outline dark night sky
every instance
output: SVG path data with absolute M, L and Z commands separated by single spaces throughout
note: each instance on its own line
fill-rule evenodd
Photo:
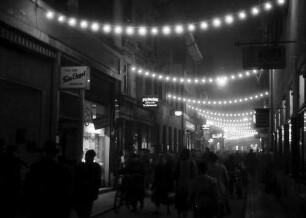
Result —
M 194 35 L 199 48 L 204 58 L 201 64 L 205 70 L 198 75 L 215 75 L 226 74 L 227 72 L 232 73 L 243 71 L 242 64 L 242 47 L 235 46 L 234 43 L 238 41 L 243 42 L 264 41 L 262 24 L 268 17 L 264 12 L 256 17 L 250 17 L 244 21 L 237 21 L 230 25 L 225 24 L 218 29 L 212 28 L 208 31 L 204 32 L 196 32 Z M 247 0 L 191 0 L 181 0 L 178 8 L 184 12 L 185 17 L 179 16 L 183 19 L 190 21 L 208 20 L 213 18 L 235 13 L 243 9 L 248 10 L 259 3 L 261 1 Z M 231 82 L 222 88 L 214 86 L 210 86 L 206 91 L 210 99 L 225 99 L 256 94 L 268 88 L 261 80 L 261 85 L 258 84 L 257 80 L 254 76 L 247 79 Z M 222 110 L 247 110 L 257 106 L 261 101 L 247 104 L 241 104 L 236 107 L 231 106 L 218 109 Z

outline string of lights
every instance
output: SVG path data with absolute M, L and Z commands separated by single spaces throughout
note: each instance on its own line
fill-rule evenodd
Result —
M 249 112 L 233 113 L 222 113 L 218 112 L 214 111 L 216 112 L 205 110 L 203 110 L 199 108 L 189 105 L 187 105 L 187 108 L 189 108 L 197 111 L 204 114 L 205 115 L 213 115 L 221 117 L 221 116 L 224 117 L 236 117 L 253 115 L 255 113 L 251 111 Z
M 153 72 L 132 66 L 131 68 L 131 72 L 135 73 L 138 75 L 144 76 L 146 78 L 150 78 L 155 79 L 159 81 L 168 82 L 187 85 L 196 85 L 211 84 L 216 83 L 219 85 L 224 85 L 229 81 L 233 81 L 242 79 L 247 78 L 251 77 L 250 76 L 258 74 L 259 70 L 256 70 L 241 72 L 236 73 L 229 76 L 204 77 L 200 78 L 189 78 L 173 76 L 168 75 L 159 73 Z
M 226 123 L 218 121 L 208 120 L 206 121 L 207 125 L 213 125 L 223 128 L 228 128 L 226 127 L 230 128 L 235 127 L 233 128 L 240 127 L 250 127 L 252 126 L 252 122 L 244 123 L 234 123 L 236 124 L 230 123 Z
M 260 94 L 245 97 L 227 100 L 203 100 L 187 98 L 183 98 L 183 97 L 171 94 L 169 94 L 166 96 L 170 99 L 177 101 L 186 102 L 195 104 L 210 105 L 221 105 L 236 104 L 257 100 L 261 98 L 263 98 L 269 95 L 269 92 L 265 91 L 267 92 L 259 93 Z
M 235 21 L 245 21 L 249 17 L 258 17 L 261 12 L 270 12 L 274 7 L 283 5 L 287 2 L 284 0 L 275 0 L 273 1 L 268 1 L 262 4 L 259 4 L 247 10 L 241 10 L 235 13 L 227 14 L 223 16 L 213 18 L 202 21 L 191 23 L 179 24 L 173 25 L 151 26 L 146 25 L 140 26 L 129 26 L 105 23 L 101 22 L 96 22 L 88 21 L 84 19 L 78 19 L 74 17 L 69 17 L 60 13 L 55 12 L 50 10 L 46 12 L 46 17 L 51 20 L 56 20 L 60 23 L 64 23 L 70 26 L 75 28 L 79 28 L 85 30 L 89 29 L 93 32 L 99 33 L 121 35 L 127 35 L 131 36 L 136 35 L 144 37 L 145 36 L 156 36 L 160 35 L 164 36 L 168 36 L 172 34 L 177 35 L 181 35 L 185 32 L 206 31 L 212 28 L 216 29 L 220 28 L 225 25 L 228 26 L 233 25 Z
M 233 123 L 244 122 L 252 121 L 254 119 L 250 118 L 246 118 L 233 120 L 227 119 L 222 119 L 218 118 L 205 115 L 202 115 L 206 117 L 205 118 L 216 121 L 225 122 Z

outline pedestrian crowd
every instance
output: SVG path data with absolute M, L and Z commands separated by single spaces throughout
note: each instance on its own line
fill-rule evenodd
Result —
M 191 210 L 194 217 L 217 218 L 223 217 L 231 213 L 231 209 L 229 205 L 229 197 L 235 197 L 238 199 L 242 197 L 243 191 L 249 180 L 256 179 L 257 163 L 257 154 L 251 149 L 249 153 L 236 152 L 232 153 L 227 152 L 221 153 L 216 153 L 211 151 L 207 148 L 202 154 L 200 151 L 190 150 L 185 148 L 177 156 L 171 152 L 157 154 L 154 156 L 131 154 L 133 155 L 125 155 L 125 162 L 121 164 L 119 174 L 125 174 L 124 179 L 120 188 L 126 191 L 126 205 L 134 212 L 144 207 L 143 200 L 145 196 L 145 190 L 149 189 L 152 202 L 155 204 L 156 208 L 152 213 L 155 215 L 161 215 L 161 205 L 165 206 L 167 215 L 171 213 L 170 206 L 174 205 L 179 217 L 185 218 Z
M 231 213 L 231 209 L 229 205 L 229 197 L 234 196 L 241 198 L 245 186 L 248 182 L 248 178 L 255 179 L 257 173 L 258 157 L 252 150 L 246 154 L 237 152 L 233 153 L 226 152 L 222 153 L 212 152 L 208 148 L 203 152 L 188 149 L 184 148 L 178 155 L 172 152 L 153 154 L 144 149 L 138 154 L 133 153 L 127 154 L 120 152 L 117 159 L 119 163 L 116 175 L 123 175 L 120 186 L 126 197 L 125 202 L 126 206 L 134 212 L 144 207 L 144 198 L 149 194 L 156 207 L 152 213 L 157 216 L 161 213 L 161 207 L 165 205 L 167 214 L 171 213 L 170 206 L 174 205 L 179 218 L 186 218 L 191 210 L 194 217 L 213 218 L 219 218 Z M 16 208 L 20 202 L 27 202 L 23 206 L 23 212 L 27 218 L 49 217 L 70 218 L 73 210 L 79 218 L 90 217 L 93 203 L 98 197 L 101 184 L 101 166 L 94 161 L 96 154 L 94 150 L 87 150 L 85 156 L 85 161 L 78 164 L 73 172 L 66 165 L 64 159 L 58 157 L 58 151 L 53 143 L 47 142 L 44 147 L 42 159 L 31 165 L 25 177 L 24 187 L 20 186 L 21 169 L 26 165 L 16 154 L 16 146 L 5 146 L 5 150 L 0 149 L 0 198 L 1 213 L 7 218 L 17 217 Z M 262 170 L 263 177 L 268 178 L 269 171 Z M 23 189 L 21 197 L 19 189 Z M 3 147 L 0 140 L 0 148 Z
M 33 218 L 70 218 L 73 210 L 79 218 L 84 218 L 89 217 L 92 209 L 94 200 L 98 199 L 99 190 L 101 183 L 101 166 L 93 161 L 96 155 L 95 150 L 87 150 L 85 156 L 85 161 L 80 163 L 73 172 L 67 167 L 63 158 L 58 156 L 59 152 L 54 143 L 46 142 L 41 152 L 41 157 L 36 162 L 29 166 L 20 159 L 17 154 L 17 145 L 4 145 L 0 140 L 0 205 L 1 217 L 10 218 L 20 217 Z M 21 182 L 22 173 L 22 168 L 28 168 L 27 172 L 24 177 L 24 182 Z

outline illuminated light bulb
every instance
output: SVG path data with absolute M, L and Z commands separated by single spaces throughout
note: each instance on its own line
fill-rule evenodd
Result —
M 251 75 L 250 74 L 247 70 L 245 74 L 247 75 L 245 76 L 247 76 Z
M 235 76 L 233 75 L 232 74 L 231 79 L 235 79 Z
M 169 93 L 168 97 L 171 98 L 172 97 Z
M 61 23 L 65 21 L 65 17 L 62 15 L 61 15 L 58 17 L 58 21 Z
M 194 81 L 195 83 L 199 83 L 197 82 L 200 80 L 196 79 Z
M 260 94 L 261 97 L 263 97 L 263 94 Z
M 221 21 L 219 18 L 215 18 L 212 23 L 213 23 L 213 26 L 216 27 L 220 27 L 222 22 Z
M 152 74 L 152 77 L 155 78 L 156 76 L 156 74 Z
M 255 95 L 255 98 L 258 98 L 258 95 Z
M 184 97 L 183 99 L 184 103 L 186 100 Z
M 127 35 L 133 35 L 134 33 L 134 28 L 129 26 L 129 27 L 126 28 L 126 31 Z
M 272 4 L 270 2 L 266 2 L 264 5 L 264 9 L 268 11 L 272 9 Z
M 166 77 L 167 82 L 170 78 L 168 77 Z
M 279 0 L 276 2 L 280 5 L 284 5 L 285 4 L 285 0 Z
M 264 93 L 267 95 L 269 95 L 269 93 L 267 92 Z
M 181 99 L 179 96 L 178 100 L 180 101 Z
M 196 103 L 200 104 L 202 102 L 199 101 Z M 198 110 L 198 109 L 197 108 L 197 110 Z
M 254 99 L 252 98 L 254 97 L 250 97 L 250 100 Z
M 68 22 L 69 25 L 71 26 L 75 26 L 76 24 L 76 19 L 74 18 L 70 18 Z
M 115 34 L 121 34 L 122 32 L 122 27 L 120 26 L 115 26 L 114 31 Z
M 248 98 L 245 98 L 245 101 L 248 101 Z
M 206 104 L 206 102 L 204 101 L 201 103 Z
M 232 15 L 227 15 L 225 18 L 225 22 L 228 24 L 232 24 L 234 21 L 234 19 Z
M 148 70 L 147 72 L 146 70 L 145 75 L 148 76 L 149 74 Z
M 206 22 L 201 22 L 200 24 L 200 28 L 204 30 L 208 29 L 208 23 Z
M 106 34 L 107 33 L 111 32 L 111 26 L 107 24 L 103 26 L 103 30 Z
M 176 96 L 173 96 L 174 99 L 176 99 Z
M 140 27 L 138 31 L 139 35 L 144 36 L 147 34 L 147 29 L 144 27 Z
M 80 22 L 80 26 L 82 29 L 86 29 L 88 26 L 88 22 L 84 20 Z
M 193 100 L 193 104 L 194 103 L 197 101 Z
M 99 26 L 98 23 L 93 23 L 91 26 L 92 31 L 98 31 L 99 30 Z
M 53 19 L 54 17 L 54 12 L 50 11 L 49 10 L 46 14 L 46 17 L 49 19 Z
M 182 82 L 183 84 L 184 81 L 183 77 L 182 79 L 181 77 L 180 82 Z
M 204 79 L 202 79 L 202 83 L 206 83 L 206 80 Z
M 234 100 L 235 103 L 237 103 L 237 100 Z
M 175 32 L 178 34 L 180 34 L 184 32 L 184 29 L 182 25 L 179 25 L 175 26 Z
M 208 104 L 211 104 L 210 100 L 209 102 L 208 100 Z
M 258 15 L 260 11 L 259 12 L 259 8 L 255 7 L 253 8 L 252 8 L 251 12 L 254 16 Z
M 239 99 L 240 102 L 242 102 L 242 99 Z
M 189 24 L 188 27 L 188 31 L 192 31 L 191 32 L 195 31 L 195 25 L 191 24 Z
M 227 101 L 222 102 L 225 104 L 227 104 Z
M 131 69 L 133 71 L 137 70 L 135 69 L 137 68 L 133 66 Z
M 217 103 L 222 104 L 222 102 L 220 101 Z
M 155 27 L 154 26 L 151 30 L 152 35 L 157 35 L 158 33 L 158 29 Z
M 240 72 L 238 76 L 241 78 L 243 77 L 243 76 Z
M 216 104 L 215 100 L 213 103 L 214 104 Z
M 171 28 L 168 26 L 164 26 L 162 30 L 163 34 L 168 35 L 171 33 Z
M 174 83 L 175 81 L 176 83 L 177 79 L 175 77 L 172 79 Z
M 212 83 L 213 81 L 212 77 L 211 79 L 210 77 L 209 82 Z
M 187 79 L 187 82 L 190 83 L 191 83 L 191 79 Z

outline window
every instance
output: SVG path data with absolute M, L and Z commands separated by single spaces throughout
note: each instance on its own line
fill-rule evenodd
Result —
M 299 107 L 300 107 L 304 104 L 305 100 L 305 79 L 303 75 L 300 75 L 299 78 Z

